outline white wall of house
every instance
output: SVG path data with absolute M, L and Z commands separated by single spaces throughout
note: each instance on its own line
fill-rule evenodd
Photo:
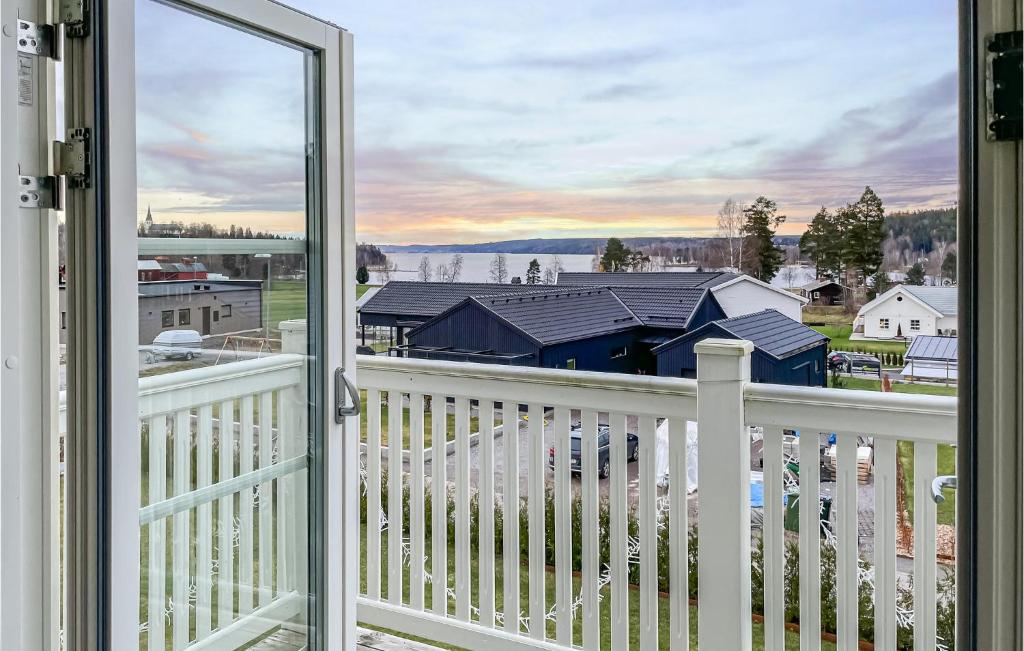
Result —
M 763 284 L 753 279 L 744 277 L 736 281 L 713 288 L 712 293 L 728 317 L 745 315 L 771 308 L 798 322 L 802 322 L 802 307 L 807 301 L 798 295 Z
M 889 339 L 898 337 L 910 337 L 920 335 L 937 335 L 939 329 L 956 328 L 956 317 L 940 317 L 932 310 L 911 297 L 902 293 L 898 292 L 863 312 L 864 328 L 864 336 L 868 338 L 881 339 Z

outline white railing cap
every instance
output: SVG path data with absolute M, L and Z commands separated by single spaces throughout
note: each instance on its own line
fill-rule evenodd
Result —
M 739 340 L 719 338 L 708 338 L 696 343 L 694 347 L 694 353 L 708 355 L 718 355 L 740 357 L 750 354 L 754 348 L 753 343 L 747 340 Z

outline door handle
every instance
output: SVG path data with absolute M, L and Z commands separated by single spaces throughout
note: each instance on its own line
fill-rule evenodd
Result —
M 945 501 L 945 497 L 942 492 L 943 488 L 948 488 L 957 489 L 957 479 L 955 475 L 943 475 L 934 478 L 932 484 L 932 499 L 937 504 L 943 503 Z
M 334 378 L 334 391 L 335 423 L 342 424 L 346 416 L 356 416 L 360 414 L 361 406 L 359 393 L 357 388 L 345 374 L 343 366 L 335 369 Z M 352 404 L 347 406 L 345 397 L 346 389 Z

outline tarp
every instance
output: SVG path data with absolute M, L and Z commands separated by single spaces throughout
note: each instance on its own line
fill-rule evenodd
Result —
M 656 430 L 655 464 L 656 480 L 659 486 L 667 486 L 669 470 L 668 439 L 668 420 L 663 420 Z M 697 473 L 698 439 L 697 422 L 687 421 L 687 493 L 694 493 L 697 489 Z

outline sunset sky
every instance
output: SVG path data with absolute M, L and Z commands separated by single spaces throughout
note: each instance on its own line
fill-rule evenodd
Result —
M 790 218 L 782 232 L 799 233 L 819 206 L 851 202 L 870 184 L 891 209 L 950 205 L 956 196 L 956 4 L 950 0 L 839 3 L 730 0 L 599 2 L 338 2 L 334 0 L 297 0 L 293 4 L 355 33 L 357 229 L 361 240 L 380 243 L 472 242 L 531 237 L 697 235 L 713 232 L 715 211 L 728 196 L 748 202 L 761 193 L 775 199 Z M 151 204 L 156 220 L 198 220 L 292 233 L 302 231 L 304 196 L 304 106 L 302 58 L 297 52 L 144 0 L 139 0 L 137 57 L 140 219 Z

